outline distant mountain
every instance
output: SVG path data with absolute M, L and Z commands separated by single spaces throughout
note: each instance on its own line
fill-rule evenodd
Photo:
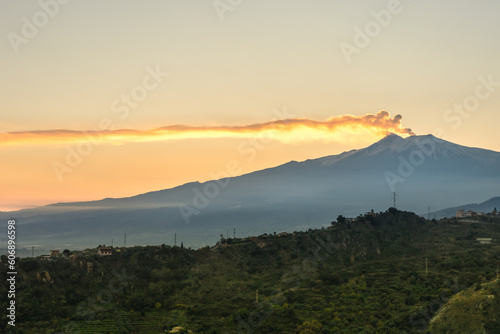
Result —
M 206 244 L 212 244 L 219 239 L 221 234 L 231 236 L 235 228 L 237 237 L 282 231 L 302 230 L 327 225 L 339 215 L 353 217 L 370 210 L 383 211 L 392 205 L 392 193 L 396 191 L 397 207 L 408 211 L 426 212 L 428 207 L 437 208 L 448 207 L 498 195 L 500 180 L 500 152 L 462 146 L 431 136 L 412 136 L 404 139 L 396 135 L 390 135 L 366 148 L 302 162 L 293 161 L 283 165 L 239 176 L 201 183 L 188 183 L 175 188 L 152 192 L 132 197 L 85 202 L 60 203 L 32 209 L 0 214 L 0 218 L 18 218 L 18 241 L 23 247 L 33 244 L 60 248 L 81 247 L 109 244 L 113 238 L 116 246 L 123 244 L 123 235 L 127 232 L 127 245 L 140 244 L 173 244 L 175 232 L 179 244 L 182 240 L 185 246 L 197 247 Z
M 455 216 L 457 211 L 460 210 L 480 212 L 488 213 L 493 211 L 495 207 L 500 211 L 500 197 L 494 197 L 484 202 L 477 204 L 467 204 L 459 206 L 449 208 L 430 213 L 432 217 L 436 216 L 437 220 L 438 219 L 446 217 L 451 217 Z M 421 215 L 426 217 L 426 214 Z

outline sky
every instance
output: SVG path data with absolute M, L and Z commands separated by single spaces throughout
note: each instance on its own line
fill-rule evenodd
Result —
M 150 1 L 114 0 L 53 0 L 25 1 L 5 0 L 0 3 L 0 172 L 0 210 L 8 211 L 54 203 L 129 196 L 172 187 L 192 181 L 204 181 L 228 175 L 234 176 L 282 164 L 292 160 L 300 161 L 366 147 L 391 132 L 403 136 L 432 134 L 458 144 L 500 151 L 499 131 L 500 123 L 500 46 L 498 42 L 500 2 L 491 0 L 478 2 L 454 0 L 328 1 L 270 0 L 172 0 Z M 228 171 L 235 161 L 239 167 Z

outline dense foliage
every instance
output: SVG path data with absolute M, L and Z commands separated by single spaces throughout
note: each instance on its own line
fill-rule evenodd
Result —
M 330 228 L 290 234 L 266 235 L 243 239 L 223 239 L 216 246 L 194 250 L 164 245 L 115 249 L 112 256 L 98 256 L 95 250 L 66 253 L 50 261 L 28 258 L 18 263 L 16 331 L 12 331 L 3 316 L 0 325 L 5 332 L 32 333 L 163 333 L 177 327 L 178 332 L 206 333 L 423 333 L 436 312 L 460 291 L 495 279 L 500 261 L 500 222 L 462 222 L 454 220 L 429 221 L 410 213 L 390 209 L 385 213 L 360 215 L 354 223 L 341 219 Z M 482 317 L 478 321 L 490 328 L 497 328 L 497 317 Z M 447 333 L 445 321 L 435 321 L 435 333 Z M 494 238 L 492 244 L 478 244 L 476 237 Z M 1 261 L 1 279 L 5 282 L 6 264 Z M 7 295 L 6 286 L 2 285 L 0 295 Z M 5 310 L 6 302 L 1 298 L 0 307 Z M 466 318 L 467 312 L 461 311 L 461 316 Z M 471 312 L 470 317 L 480 317 Z
M 455 295 L 440 309 L 435 317 L 431 320 L 427 333 L 431 334 L 446 333 L 465 333 L 472 334 L 495 333 L 500 333 L 500 281 L 496 278 L 494 281 L 481 284 L 476 284 L 472 287 L 460 292 Z

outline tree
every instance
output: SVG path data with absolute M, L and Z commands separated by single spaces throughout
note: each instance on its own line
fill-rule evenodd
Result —
M 303 324 L 298 327 L 298 330 L 300 334 L 314 334 L 321 333 L 322 331 L 322 324 L 320 323 L 316 320 L 313 320 L 309 321 L 304 321 Z
M 344 224 L 346 222 L 346 218 L 341 215 L 340 214 L 337 218 L 337 222 L 340 224 Z
M 390 207 L 387 211 L 388 213 L 393 214 L 397 214 L 398 212 L 397 208 L 393 207 Z

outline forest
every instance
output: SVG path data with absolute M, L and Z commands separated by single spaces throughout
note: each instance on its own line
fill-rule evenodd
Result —
M 8 327 L 5 316 L 0 319 L 0 328 L 6 333 L 318 333 L 453 333 L 467 324 L 467 333 L 496 333 L 499 328 L 500 314 L 497 279 L 500 262 L 500 222 L 498 218 L 474 222 L 454 219 L 428 220 L 414 214 L 391 208 L 384 212 L 363 214 L 352 220 L 340 217 L 328 228 L 290 233 L 276 233 L 244 238 L 222 238 L 216 245 L 195 250 L 181 246 L 162 245 L 134 247 L 114 247 L 110 256 L 97 255 L 98 248 L 81 251 L 67 250 L 45 262 L 40 258 L 17 259 L 16 328 Z M 7 259 L 2 255 L 0 277 L 6 283 Z M 476 238 L 492 238 L 492 243 L 480 243 Z M 8 307 L 6 299 L 1 298 L 0 307 L 4 310 Z M 7 295 L 7 284 L 2 284 L 0 294 Z

